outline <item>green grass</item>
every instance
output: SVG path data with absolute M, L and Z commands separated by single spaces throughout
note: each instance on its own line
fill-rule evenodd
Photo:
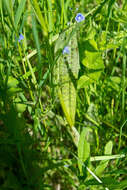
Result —
M 127 133 L 127 70 L 126 66 L 127 58 L 127 1 L 113 0 L 23 0 L 0 0 L 0 111 L 0 189 L 3 190 L 63 190 L 67 189 L 74 190 L 100 190 L 104 189 L 109 190 L 123 190 L 127 188 L 127 162 L 126 155 L 127 151 L 126 147 Z M 86 19 L 78 23 L 75 19 L 80 12 Z M 64 54 L 63 51 L 66 46 L 69 48 L 69 52 Z M 20 33 L 24 38 L 19 41 Z

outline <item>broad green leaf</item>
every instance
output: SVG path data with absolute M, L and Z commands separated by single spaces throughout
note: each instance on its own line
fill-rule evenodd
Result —
M 6 93 L 7 97 L 9 98 L 16 95 L 18 93 L 22 91 L 22 89 L 20 88 L 14 87 L 12 87 L 8 89 Z
M 17 27 L 19 22 L 22 14 L 25 6 L 26 0 L 21 0 L 17 10 L 16 13 L 14 21 L 15 25 L 16 29 Z
M 101 161 L 97 168 L 95 170 L 95 174 L 99 176 L 101 176 L 101 175 L 107 166 L 109 161 L 110 160 L 107 160 L 103 161 L 105 160 Z M 112 141 L 110 141 L 106 144 L 105 149 L 105 153 L 104 151 L 105 155 L 111 155 L 112 151 L 113 144 Z
M 116 76 L 113 76 L 111 77 L 110 78 L 109 84 L 111 87 L 112 88 L 116 91 L 120 91 L 121 78 Z
M 11 76 L 9 76 L 7 84 L 8 89 L 9 88 L 14 88 L 15 87 L 16 88 L 18 84 L 19 83 L 17 79 Z
M 104 154 L 107 155 L 111 155 L 112 151 L 113 145 L 112 141 L 110 141 L 106 144 Z
M 87 33 L 86 40 L 90 40 L 94 39 L 94 37 L 96 34 L 96 30 L 94 28 L 90 28 L 88 32 Z
M 15 103 L 16 111 L 19 113 L 23 113 L 26 109 L 27 106 L 26 105 L 22 103 L 20 98 L 15 98 L 15 102 L 13 103 Z
M 83 175 L 83 172 L 82 167 L 83 163 L 89 159 L 90 155 L 90 146 L 89 139 L 92 132 L 93 132 L 92 129 L 88 128 L 84 127 L 86 128 L 83 128 L 83 129 L 80 136 L 78 146 L 78 165 L 80 172 L 81 175 Z
M 78 76 L 79 66 L 79 56 L 77 40 L 76 28 L 72 28 L 66 31 L 61 34 L 56 42 L 55 47 L 55 51 L 56 55 L 60 50 L 63 50 L 65 46 L 69 46 L 69 54 L 60 55 L 62 54 L 60 54 L 56 64 L 54 67 L 54 83 L 56 86 L 56 90 L 60 100 L 61 105 L 65 115 L 68 122 L 71 127 L 74 126 L 75 119 L 76 103 L 76 97 L 75 80 L 76 80 Z
M 92 83 L 97 82 L 100 77 L 101 73 L 101 71 L 96 71 L 91 73 L 90 73 L 86 75 L 81 76 L 78 81 L 77 89 L 84 88 L 91 84 Z
M 112 82 L 117 84 L 120 85 L 121 81 L 121 77 L 115 76 L 111 76 L 110 78 Z
M 86 87 L 92 83 L 95 82 L 88 77 L 89 76 L 84 75 L 80 77 L 78 81 L 77 89 L 85 88 Z
M 100 69 L 104 69 L 104 65 L 101 54 L 100 52 L 93 52 L 85 51 L 85 59 L 84 57 L 82 64 L 83 62 L 83 65 L 89 69 L 99 70 Z

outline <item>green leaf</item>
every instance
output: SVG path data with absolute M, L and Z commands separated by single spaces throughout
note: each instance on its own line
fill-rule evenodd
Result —
M 115 155 L 103 156 L 99 156 L 91 157 L 90 160 L 91 162 L 94 161 L 106 160 L 117 159 L 123 158 L 126 156 L 123 154 L 117 154 L 119 155 Z M 121 172 L 123 171 L 125 175 L 125 172 L 127 172 L 127 170 L 124 172 L 122 169 Z M 110 173 L 114 173 L 116 172 L 112 172 Z M 118 171 L 120 172 L 119 169 Z
M 100 69 L 104 69 L 104 65 L 101 54 L 100 52 L 93 52 L 85 51 L 85 59 L 84 57 L 82 64 L 83 62 L 83 65 L 89 69 L 99 70 Z
M 101 176 L 106 167 L 107 167 L 109 160 L 107 160 L 103 161 L 105 160 L 101 161 L 99 165 L 95 170 L 95 174 L 99 176 Z M 105 149 L 105 155 L 111 155 L 112 151 L 113 144 L 112 141 L 110 141 L 106 144 Z
M 42 69 L 41 71 L 42 65 L 41 59 L 42 61 L 41 56 L 40 45 L 38 33 L 37 28 L 36 19 L 34 14 L 33 11 L 31 17 L 32 15 L 32 29 L 35 42 L 37 50 L 39 63 L 38 63 L 37 67 L 39 71 L 39 76 L 42 75 Z
M 91 73 L 90 73 L 86 75 L 86 74 L 80 77 L 78 81 L 77 89 L 84 88 L 93 83 L 98 81 L 100 77 L 101 73 L 101 71 L 96 71 Z
M 48 25 L 49 31 L 51 34 L 52 37 L 53 27 L 54 23 L 53 20 L 53 16 L 52 5 L 52 1 L 50 0 L 47 1 L 48 5 L 48 19 L 49 27 Z
M 46 37 L 48 34 L 48 32 L 47 27 L 45 21 L 45 19 L 44 19 L 40 9 L 39 4 L 37 0 L 32 0 L 33 4 L 33 8 L 35 9 L 35 13 L 37 17 L 37 18 L 39 21 L 41 25 L 43 30 L 43 33 Z
M 113 178 L 109 177 L 103 177 L 105 178 L 101 178 L 101 181 L 104 183 L 100 183 L 95 179 L 91 179 L 86 181 L 85 184 L 85 185 L 89 186 L 87 185 L 100 185 L 98 186 L 103 185 L 110 186 L 112 184 L 116 184 L 117 186 L 118 182 Z
M 22 14 L 25 6 L 26 0 L 21 0 L 19 4 L 18 8 L 16 12 L 14 21 L 15 25 L 16 29 L 17 27 L 19 22 Z
M 103 182 L 103 185 L 104 185 L 110 189 L 113 190 L 122 190 L 126 188 L 127 188 L 127 180 L 124 180 L 120 182 L 116 181 L 117 180 L 111 177 L 103 177 L 105 178 L 101 178 L 102 182 Z M 102 184 L 101 184 L 94 179 L 90 180 L 89 180 L 85 182 L 85 185 L 89 186 L 90 185 L 100 185 L 98 186 L 102 185 Z
M 89 161 L 88 160 L 90 156 L 90 147 L 89 138 L 92 132 L 93 132 L 92 129 L 88 128 L 85 127 L 85 129 L 84 127 L 81 133 L 78 145 L 78 165 L 80 172 L 81 175 L 83 175 L 83 173 L 82 166 L 85 161 Z
M 103 2 L 102 0 L 98 7 L 96 11 L 94 12 L 93 17 L 94 17 L 99 13 L 100 13 L 102 9 L 109 0 L 104 0 Z
M 89 76 L 84 75 L 80 77 L 78 81 L 77 89 L 85 88 L 86 87 L 92 83 L 95 82 L 88 77 Z
M 127 180 L 124 180 L 120 182 L 117 184 L 113 184 L 112 182 L 112 185 L 109 185 L 109 188 L 116 190 L 119 190 L 127 188 Z
M 26 105 L 22 103 L 20 98 L 15 98 L 15 103 L 16 111 L 19 113 L 23 113 L 25 111 L 27 106 Z
M 11 97 L 16 95 L 17 93 L 22 91 L 22 89 L 21 88 L 13 87 L 15 88 L 12 87 L 8 89 L 7 92 L 6 92 L 8 97 Z
M 108 13 L 107 18 L 111 17 L 112 8 L 114 3 L 115 3 L 115 0 L 109 0 L 108 9 Z
M 55 47 L 55 53 L 59 53 L 59 51 L 64 49 L 65 46 L 69 46 L 69 54 L 60 55 L 62 54 L 60 54 L 56 64 L 54 67 L 54 72 L 53 70 L 54 76 L 54 83 L 56 87 L 56 90 L 60 100 L 61 105 L 65 115 L 68 122 L 71 127 L 74 126 L 75 121 L 76 103 L 76 97 L 75 80 L 76 80 L 78 76 L 79 66 L 79 56 L 77 39 L 76 28 L 72 28 L 68 30 L 67 30 L 61 34 L 56 42 Z
M 10 75 L 8 79 L 7 86 L 8 88 L 17 87 L 18 83 L 19 83 L 17 79 L 11 76 Z
M 14 21 L 14 17 L 13 6 L 12 0 L 8 0 L 10 1 L 6 0 L 1 1 L 3 2 L 3 4 L 5 7 L 10 18 L 11 23 L 14 29 L 15 29 Z

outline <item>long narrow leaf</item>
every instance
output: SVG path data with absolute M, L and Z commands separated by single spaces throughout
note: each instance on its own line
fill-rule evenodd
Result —
M 75 30 L 75 34 L 72 28 L 62 33 L 59 37 L 55 45 L 55 52 L 57 52 L 65 47 L 65 44 L 68 45 L 69 49 L 69 54 L 63 53 L 63 55 L 61 55 L 57 61 L 57 63 L 54 68 L 54 75 L 55 83 L 57 86 L 57 92 L 65 115 L 68 122 L 71 127 L 74 126 L 75 119 L 76 103 L 76 95 L 75 80 L 76 80 L 78 76 L 79 66 L 79 56 L 77 40 L 76 29 Z
M 90 144 L 87 139 L 88 139 L 88 136 L 91 131 L 91 129 L 89 128 L 83 128 L 82 132 L 81 133 L 78 145 L 78 160 L 79 158 L 78 163 L 78 165 L 81 175 L 83 174 L 82 165 L 82 163 L 88 160 L 90 156 Z
M 12 0 L 7 1 L 9 0 L 3 0 L 3 5 L 5 5 L 6 9 L 10 19 L 12 25 L 15 30 L 14 20 L 14 18 L 13 7 Z
M 15 27 L 17 28 L 19 22 L 22 14 L 25 6 L 26 0 L 21 0 L 15 15 L 14 24 L 15 22 Z
M 48 34 L 48 32 L 45 21 L 43 17 L 38 3 L 37 0 L 33 0 L 32 3 L 33 1 L 33 7 L 35 11 L 37 17 L 41 25 L 43 30 L 43 33 L 46 37 Z
M 40 46 L 38 34 L 36 23 L 36 20 L 33 12 L 32 17 L 32 29 L 35 42 L 37 50 L 39 63 L 38 64 L 37 66 L 40 73 L 41 73 L 41 66 L 40 68 L 41 62 L 41 57 Z
M 109 161 L 110 160 L 102 160 L 98 166 L 95 171 L 96 175 L 100 176 L 103 172 L 107 166 Z M 111 155 L 112 151 L 112 147 L 113 147 L 112 141 L 110 141 L 106 144 L 105 149 L 105 155 Z

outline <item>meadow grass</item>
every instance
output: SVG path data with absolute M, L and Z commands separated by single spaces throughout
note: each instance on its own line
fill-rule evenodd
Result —
M 0 190 L 63 190 L 67 189 L 74 190 L 99 190 L 103 189 L 110 190 L 114 189 L 123 190 L 127 188 L 126 142 L 127 138 L 127 93 L 126 89 L 127 85 L 127 71 L 126 67 L 127 57 L 127 1 L 113 0 L 0 0 Z

